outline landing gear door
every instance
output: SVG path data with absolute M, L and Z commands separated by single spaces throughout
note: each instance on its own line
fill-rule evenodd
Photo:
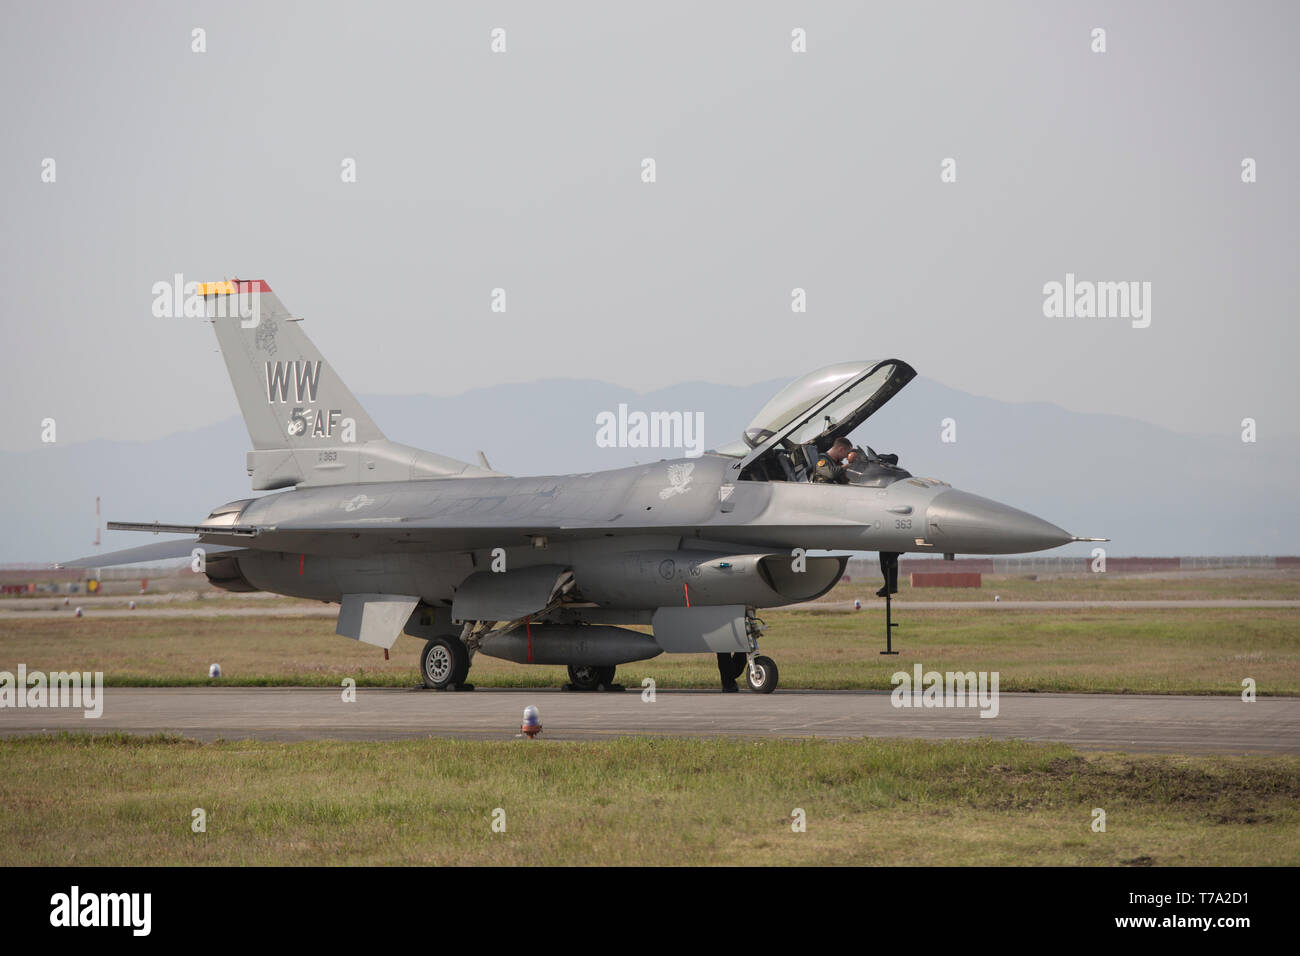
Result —
M 663 607 L 656 610 L 652 618 L 652 624 L 655 641 L 668 653 L 724 653 L 747 652 L 749 648 L 745 624 L 746 608 L 742 605 L 716 605 L 692 607 Z
M 391 648 L 419 602 L 418 596 L 383 594 L 343 594 L 336 630 L 336 634 L 386 649 Z
M 452 619 L 457 622 L 480 620 L 495 621 L 511 621 L 536 613 L 547 607 L 573 580 L 573 573 L 565 567 L 554 565 L 543 565 L 502 572 L 483 571 L 474 573 L 464 580 L 455 593 L 452 610 Z

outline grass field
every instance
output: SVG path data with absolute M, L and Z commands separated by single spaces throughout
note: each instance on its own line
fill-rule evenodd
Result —
M 992 601 L 995 595 L 1007 601 L 1042 600 L 1146 600 L 1243 599 L 1300 600 L 1300 569 L 1211 570 L 1133 574 L 984 574 L 982 588 L 911 588 L 906 574 L 900 577 L 899 604 L 911 601 Z M 127 590 L 115 595 L 69 596 L 70 605 L 125 608 L 130 599 L 137 599 L 141 612 L 153 607 L 201 610 L 217 607 L 274 609 L 298 607 L 321 609 L 322 603 L 262 593 L 235 593 L 220 591 L 203 582 L 188 588 L 182 580 L 177 591 L 157 594 L 155 584 L 144 597 Z M 875 601 L 874 593 L 881 583 L 874 575 L 858 576 L 855 580 L 839 583 L 818 602 Z M 64 596 L 0 597 L 0 613 L 5 609 L 63 610 Z
M 1157 757 L 1078 753 L 1065 746 L 992 741 L 644 739 L 491 742 L 424 739 L 378 742 L 224 742 L 108 735 L 0 739 L 0 864 L 876 864 L 1295 865 L 1300 862 L 1300 757 Z M 1243 677 L 1253 677 L 1261 694 L 1300 694 L 1300 608 L 1019 610 L 909 609 L 909 600 L 1023 600 L 1300 597 L 1292 579 L 1274 575 L 1175 580 L 1113 577 L 1096 593 L 1094 579 L 1000 580 L 981 590 L 905 588 L 896 609 L 898 657 L 881 657 L 883 621 L 878 611 L 769 611 L 763 651 L 778 660 L 783 687 L 888 689 L 892 672 L 920 662 L 929 670 L 998 670 L 1001 690 L 1239 694 Z M 346 676 L 370 686 L 415 684 L 420 641 L 403 636 L 386 662 L 381 651 L 336 636 L 331 618 L 204 615 L 220 607 L 293 608 L 295 601 L 231 596 L 180 602 L 196 611 L 194 618 L 150 617 L 147 604 L 129 618 L 73 617 L 65 611 L 39 619 L 0 619 L 0 670 L 102 670 L 109 685 L 228 684 L 336 685 Z M 649 675 L 662 687 L 717 687 L 717 671 L 710 656 L 667 655 L 619 668 L 619 680 L 634 687 Z M 524 666 L 478 657 L 471 678 L 484 686 L 556 686 L 566 679 L 562 668 Z M 834 602 L 869 597 L 875 585 L 849 583 L 826 596 Z M 207 811 L 207 833 L 189 829 L 195 806 Z M 1107 832 L 1092 832 L 1093 808 L 1106 810 Z M 791 830 L 796 807 L 806 812 L 807 832 Z M 505 811 L 506 832 L 491 829 L 496 808 Z M 205 677 L 213 660 L 224 667 L 220 682 Z
M 1253 678 L 1261 695 L 1300 695 L 1300 609 L 1127 610 L 1123 609 L 1016 611 L 909 610 L 900 601 L 895 642 L 899 656 L 883 657 L 882 616 L 868 612 L 764 612 L 770 628 L 761 647 L 778 662 L 783 688 L 890 688 L 890 675 L 919 661 L 928 669 L 999 671 L 1002 691 L 1045 691 L 1238 694 L 1244 677 Z M 0 670 L 14 671 L 20 662 L 32 670 L 99 670 L 109 685 L 206 685 L 209 663 L 221 663 L 224 684 L 324 686 L 352 676 L 361 686 L 408 686 L 418 682 L 417 663 L 422 642 L 403 635 L 386 662 L 381 650 L 337 637 L 331 619 L 296 617 L 239 617 L 151 618 L 144 612 L 137 618 L 0 619 Z M 619 680 L 633 687 L 649 676 L 663 687 L 716 687 L 718 674 L 712 656 L 665 655 L 619 668 Z M 482 686 L 557 686 L 567 679 L 563 668 L 512 664 L 480 656 L 473 662 L 472 680 Z
M 1300 758 L 1207 758 L 1080 755 L 1063 746 L 988 742 L 619 739 L 605 742 L 474 742 L 434 739 L 377 743 L 196 742 L 164 737 L 68 736 L 0 740 L 0 865 L 419 864 L 819 864 L 1294 865 L 1300 862 Z M 192 809 L 206 810 L 207 833 L 191 832 Z M 1106 812 L 1106 832 L 1091 831 L 1094 807 Z M 504 810 L 505 833 L 492 831 L 493 810 Z M 806 832 L 793 831 L 796 807 L 805 811 Z

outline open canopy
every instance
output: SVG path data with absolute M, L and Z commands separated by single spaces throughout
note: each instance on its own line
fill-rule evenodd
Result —
M 734 467 L 743 477 L 762 480 L 806 480 L 812 459 L 829 448 L 836 439 L 845 437 L 883 405 L 917 374 L 914 369 L 897 358 L 880 361 L 860 361 L 840 363 L 813 371 L 791 382 L 767 403 L 743 432 L 744 443 L 750 449 Z
M 793 381 L 772 398 L 754 418 L 744 432 L 744 440 L 752 448 L 756 448 L 782 432 L 781 441 L 793 444 L 815 443 L 824 450 L 837 438 L 845 436 L 869 417 L 915 376 L 915 370 L 897 358 L 883 361 L 854 361 L 828 366 L 809 373 Z

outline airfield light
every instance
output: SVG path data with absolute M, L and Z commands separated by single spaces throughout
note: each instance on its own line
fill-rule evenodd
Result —
M 529 705 L 524 709 L 521 729 L 522 733 L 530 740 L 542 731 L 539 712 L 537 706 Z
M 213 679 L 219 678 L 223 675 L 219 663 L 214 663 L 210 665 L 208 676 Z

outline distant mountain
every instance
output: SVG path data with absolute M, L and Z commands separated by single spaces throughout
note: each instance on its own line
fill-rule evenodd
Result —
M 1112 555 L 1293 554 L 1300 550 L 1300 510 L 1297 506 L 1300 444 L 1294 440 L 1244 444 L 1234 436 L 1186 436 L 1127 417 L 1076 413 L 1046 403 L 1010 403 L 977 397 L 919 377 L 853 436 L 881 452 L 896 452 L 907 469 L 1027 510 L 1080 535 L 1110 537 Z M 627 403 L 629 410 L 703 412 L 705 448 L 735 441 L 751 417 L 785 382 L 738 387 L 691 382 L 644 394 L 599 381 L 547 380 L 532 384 L 489 386 L 458 396 L 362 396 L 362 402 L 391 439 L 472 462 L 481 448 L 495 469 L 516 475 L 584 472 L 677 456 L 671 449 L 597 447 L 597 415 Z M 199 521 L 218 503 L 252 496 L 244 466 L 248 440 L 241 419 L 236 418 L 150 442 L 97 441 L 0 454 L 5 516 L 0 532 L 0 562 L 65 560 L 93 552 L 95 496 L 101 496 L 104 520 Z M 104 532 L 102 552 L 147 543 L 139 534 Z M 950 417 L 956 424 L 956 443 L 941 442 L 942 422 Z M 1086 553 L 1091 546 L 1074 545 L 1053 554 Z

